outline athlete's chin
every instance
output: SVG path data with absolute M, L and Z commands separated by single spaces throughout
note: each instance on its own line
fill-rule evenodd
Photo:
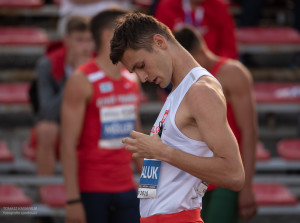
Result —
M 161 81 L 158 85 L 162 88 L 165 88 L 169 85 L 167 84 L 166 84 L 162 82 Z

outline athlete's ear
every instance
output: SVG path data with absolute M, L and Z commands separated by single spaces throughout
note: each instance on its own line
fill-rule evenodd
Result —
M 157 48 L 165 49 L 167 48 L 167 44 L 166 40 L 167 41 L 165 37 L 159 34 L 155 34 L 153 37 L 153 45 L 159 47 Z

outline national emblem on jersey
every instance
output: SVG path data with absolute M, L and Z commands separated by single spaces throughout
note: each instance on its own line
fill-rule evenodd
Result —
M 100 84 L 99 87 L 101 93 L 108 93 L 113 91 L 114 90 L 113 88 L 113 84 L 110 82 L 104 82 Z

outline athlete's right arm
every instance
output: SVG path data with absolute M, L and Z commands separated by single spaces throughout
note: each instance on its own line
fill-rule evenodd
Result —
M 67 196 L 67 200 L 80 199 L 80 194 L 78 184 L 78 175 L 77 171 L 78 167 L 76 149 L 77 143 L 81 132 L 83 120 L 84 118 L 86 105 L 91 94 L 91 89 L 90 84 L 84 75 L 79 72 L 76 72 L 71 75 L 66 84 L 62 106 L 61 117 L 61 143 L 60 152 L 63 171 Z M 81 203 L 74 203 L 76 204 L 67 205 L 66 210 L 66 222 L 85 222 L 85 215 L 83 207 Z

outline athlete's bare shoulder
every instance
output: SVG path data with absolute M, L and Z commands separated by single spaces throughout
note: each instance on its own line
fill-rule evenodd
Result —
M 78 70 L 75 70 L 70 76 L 66 84 L 65 91 L 66 94 L 70 94 L 77 95 L 75 94 L 83 95 L 88 101 L 92 94 L 92 89 L 91 85 L 86 76 L 82 71 Z
M 213 112 L 213 110 L 218 109 L 222 109 L 222 110 L 226 108 L 226 102 L 220 83 L 214 78 L 210 76 L 201 76 L 198 81 L 191 86 L 186 95 L 186 100 L 187 106 L 191 109 L 191 113 L 194 114 L 208 111 L 209 112 Z
M 233 91 L 231 90 L 242 88 L 240 89 L 247 88 L 252 84 L 252 78 L 251 74 L 247 68 L 240 62 L 237 60 L 230 59 L 226 61 L 226 62 L 221 68 L 219 71 L 218 78 L 222 85 L 224 89 L 227 93 Z
M 223 97 L 222 88 L 221 84 L 219 82 L 216 78 L 213 77 L 208 75 L 205 75 L 201 77 L 200 76 L 199 80 L 192 85 L 188 92 L 189 94 L 194 95 L 194 94 L 200 96 L 212 97 L 214 95 L 218 96 Z
M 228 59 L 224 64 L 219 71 L 218 78 L 226 79 L 229 81 L 233 81 L 237 79 L 251 79 L 251 75 L 247 68 L 243 65 L 240 61 L 232 59 Z

